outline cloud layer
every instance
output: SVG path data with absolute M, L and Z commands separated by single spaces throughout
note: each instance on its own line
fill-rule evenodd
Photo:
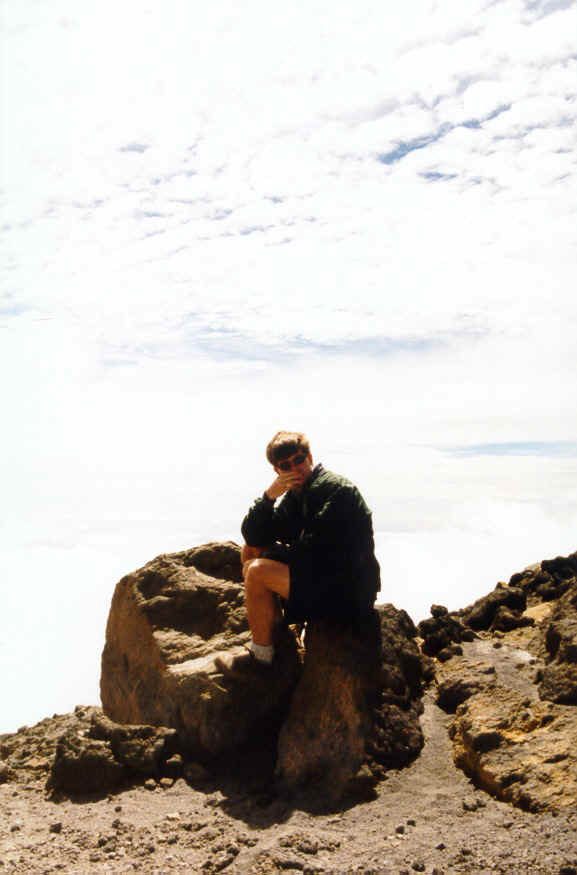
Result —
M 29 718 L 34 675 L 15 676 L 13 721 L 39 718 L 53 705 L 63 709 L 95 694 L 98 644 L 92 643 L 65 691 L 49 682 L 70 664 L 65 630 L 80 629 L 88 609 L 93 642 L 101 641 L 107 606 L 116 577 L 155 554 L 213 538 L 238 537 L 239 518 L 269 476 L 261 449 L 278 426 L 307 429 L 319 459 L 358 482 L 373 508 L 386 597 L 422 617 L 434 599 L 460 607 L 527 562 L 576 548 L 577 506 L 575 339 L 576 137 L 574 10 L 565 0 L 417 1 L 394 9 L 365 0 L 351 5 L 314 0 L 284 9 L 258 0 L 197 6 L 175 0 L 162 3 L 10 0 L 5 3 L 2 74 L 0 351 L 5 417 L 1 503 L 4 577 L 10 584 L 12 616 L 32 604 L 34 638 L 58 667 L 41 682 L 47 698 Z M 23 626 L 13 623 L 14 637 L 0 642 L 16 667 Z M 58 631 L 42 639 L 47 611 Z

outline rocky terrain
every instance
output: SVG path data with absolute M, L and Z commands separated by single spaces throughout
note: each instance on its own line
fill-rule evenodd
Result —
M 0 738 L 0 871 L 30 873 L 138 872 L 317 873 L 541 873 L 571 875 L 577 867 L 577 554 L 544 561 L 518 574 L 469 607 L 451 614 L 438 605 L 416 630 L 406 613 L 381 605 L 377 622 L 355 634 L 322 626 L 309 631 L 307 651 L 293 630 L 279 631 L 283 679 L 227 671 L 226 655 L 241 649 L 246 633 L 235 545 L 210 545 L 158 558 L 118 583 L 110 615 L 102 672 L 103 709 L 85 705 Z

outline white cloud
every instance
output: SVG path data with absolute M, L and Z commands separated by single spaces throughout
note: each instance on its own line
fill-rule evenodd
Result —
M 80 565 L 92 567 L 79 585 L 102 620 L 114 577 L 160 552 L 216 537 L 238 537 L 238 520 L 268 474 L 260 446 L 278 426 L 303 426 L 327 464 L 357 480 L 373 505 L 383 563 L 417 616 L 444 591 L 455 608 L 529 561 L 573 549 L 577 481 L 574 460 L 453 457 L 441 449 L 471 444 L 574 439 L 577 431 L 575 373 L 575 135 L 573 12 L 561 3 L 416 2 L 391 12 L 386 4 L 295 3 L 283 13 L 260 0 L 199 6 L 168 0 L 162 7 L 58 0 L 48 5 L 10 1 L 6 4 L 2 86 L 2 219 L 5 248 L 0 303 L 0 350 L 8 424 L 4 434 L 2 532 L 10 546 L 6 579 L 57 581 L 58 597 L 66 604 Z M 97 661 L 92 653 L 73 684 L 79 701 Z M 70 601 L 69 625 L 82 624 L 75 600 Z M 106 576 L 106 596 L 97 585 Z

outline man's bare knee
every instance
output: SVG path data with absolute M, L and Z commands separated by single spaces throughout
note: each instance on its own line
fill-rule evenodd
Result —
M 241 563 L 243 564 L 248 561 L 257 558 L 261 556 L 264 548 L 244 544 L 241 548 Z
M 256 559 L 247 561 L 243 567 L 243 574 L 246 588 L 247 586 L 254 590 L 266 588 L 266 581 L 267 577 L 266 570 L 266 565 L 263 569 L 262 560 Z

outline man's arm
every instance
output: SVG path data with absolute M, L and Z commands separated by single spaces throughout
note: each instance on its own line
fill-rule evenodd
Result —
M 295 534 L 294 513 L 295 507 L 290 495 L 275 508 L 275 502 L 277 498 L 289 492 L 292 487 L 297 481 L 294 471 L 279 474 L 265 491 L 262 496 L 256 499 L 245 517 L 241 526 L 241 531 L 246 543 L 255 546 L 264 546 L 272 544 L 276 541 L 289 541 L 293 539 Z

